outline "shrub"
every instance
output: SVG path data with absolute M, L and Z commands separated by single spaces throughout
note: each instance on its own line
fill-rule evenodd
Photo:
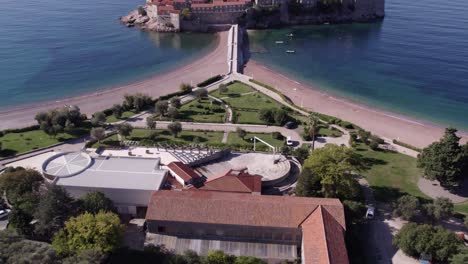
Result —
M 454 233 L 441 227 L 435 227 L 428 225 L 420 225 L 413 223 L 409 223 L 402 228 L 395 237 L 393 243 L 404 252 L 409 255 L 417 258 L 421 256 L 421 254 L 428 254 L 432 256 L 433 260 L 440 262 L 445 262 L 450 258 L 459 252 L 459 249 L 462 244 L 462 240 L 458 239 Z
M 211 77 L 204 81 L 197 84 L 197 87 L 204 87 L 216 82 L 222 79 L 223 77 L 221 75 L 218 75 Z
M 271 135 L 273 139 L 282 140 L 284 139 L 283 135 L 279 132 L 272 132 Z
M 397 145 L 399 145 L 406 148 L 419 152 L 421 152 L 421 148 L 416 147 L 412 145 L 399 141 L 394 139 L 392 142 Z
M 422 208 L 418 198 L 410 195 L 406 195 L 401 197 L 397 200 L 395 208 L 393 213 L 397 216 L 402 218 L 405 220 L 412 220 L 417 216 L 419 215 Z

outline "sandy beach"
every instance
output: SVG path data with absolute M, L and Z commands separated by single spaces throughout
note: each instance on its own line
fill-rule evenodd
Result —
M 76 97 L 67 98 L 57 101 L 42 103 L 35 105 L 27 105 L 0 111 L 0 129 L 17 128 L 36 124 L 34 117 L 38 112 L 66 105 L 78 105 L 83 113 L 85 113 L 89 116 L 94 113 L 110 107 L 116 103 L 121 103 L 124 95 L 139 92 L 147 94 L 151 96 L 156 97 L 178 91 L 180 83 L 193 83 L 193 85 L 210 77 L 219 74 L 225 74 L 228 72 L 227 55 L 227 32 L 220 32 L 218 35 L 218 43 L 215 49 L 201 58 L 187 65 L 168 72 L 159 74 L 144 80 L 126 85 L 115 87 L 94 93 Z
M 315 87 L 295 81 L 291 78 L 273 70 L 251 59 L 243 70 L 245 75 L 252 76 L 259 81 L 273 86 L 293 100 L 295 104 L 316 112 L 338 117 L 356 124 L 382 137 L 390 139 L 396 139 L 418 147 L 423 147 L 439 139 L 443 133 L 444 127 L 422 121 L 416 120 L 396 114 L 386 112 L 356 103 L 346 99 L 332 96 Z M 467 142 L 468 136 L 467 132 L 459 132 L 463 142 Z
M 244 68 L 244 75 L 253 76 L 257 80 L 275 87 L 294 101 L 294 103 L 310 110 L 337 117 L 354 123 L 382 137 L 399 140 L 418 147 L 423 147 L 440 138 L 445 128 L 438 125 L 412 119 L 404 116 L 375 109 L 347 99 L 334 97 L 315 87 L 298 82 L 251 59 Z M 220 32 L 218 36 L 218 42 L 215 49 L 203 57 L 183 67 L 137 82 L 86 95 L 41 104 L 24 106 L 0 111 L 0 129 L 17 128 L 36 124 L 34 117 L 38 112 L 66 105 L 78 105 L 84 113 L 90 115 L 95 112 L 105 109 L 116 103 L 121 103 L 124 95 L 139 92 L 156 97 L 177 91 L 182 82 L 195 84 L 214 75 L 228 73 L 227 55 L 228 41 L 228 32 Z M 461 132 L 463 143 L 468 140 L 467 132 Z

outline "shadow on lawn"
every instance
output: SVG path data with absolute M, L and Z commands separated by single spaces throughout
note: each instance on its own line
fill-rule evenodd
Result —
M 17 151 L 15 150 L 7 149 L 3 149 L 1 150 L 0 151 L 0 157 L 8 157 L 13 156 L 17 154 Z

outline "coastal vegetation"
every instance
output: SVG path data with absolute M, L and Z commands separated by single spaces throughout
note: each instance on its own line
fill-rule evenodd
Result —
M 355 147 L 356 153 L 362 157 L 366 164 L 366 169 L 361 172 L 361 173 L 368 181 L 375 194 L 375 198 L 380 201 L 388 202 L 393 201 L 405 194 L 411 194 L 411 195 L 423 198 L 428 198 L 418 188 L 417 183 L 422 172 L 417 166 L 417 162 L 416 158 L 388 150 L 379 150 L 375 151 L 365 144 L 358 142 Z
M 210 98 L 202 98 L 198 100 L 189 101 L 190 102 L 181 106 L 178 118 L 176 119 L 183 121 L 199 122 L 222 123 L 226 120 L 226 112 L 224 107 L 217 101 Z
M 206 80 L 201 82 L 197 84 L 197 87 L 205 87 L 218 81 L 222 79 L 224 77 L 220 75 L 216 75 L 216 76 L 211 77 Z
M 414 223 L 408 223 L 397 234 L 394 239 L 394 244 L 402 250 L 408 255 L 418 258 L 422 255 L 431 256 L 436 262 L 445 263 L 452 257 L 457 254 L 462 250 L 463 244 L 462 240 L 457 237 L 454 233 L 439 226 L 421 225 Z
M 253 145 L 254 137 L 259 138 L 276 147 L 280 147 L 284 146 L 284 137 L 279 133 L 279 137 L 274 135 L 276 133 L 265 134 L 267 133 L 250 133 L 243 131 L 245 132 L 239 132 L 235 133 L 231 131 L 228 136 L 228 142 L 227 140 L 228 145 L 236 145 L 252 149 Z M 256 145 L 261 149 L 265 149 L 263 143 L 257 141 Z
M 452 188 L 459 185 L 468 175 L 468 144 L 460 145 L 460 138 L 456 134 L 457 130 L 453 128 L 447 128 L 444 135 L 439 141 L 435 142 L 423 149 L 418 158 L 418 166 L 422 168 L 424 172 L 423 176 L 431 180 L 438 180 L 442 186 Z

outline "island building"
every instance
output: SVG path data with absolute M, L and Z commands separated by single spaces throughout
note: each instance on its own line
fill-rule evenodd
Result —
M 239 23 L 240 19 L 244 21 L 248 27 L 255 27 L 256 23 L 265 24 L 294 24 L 334 22 L 367 21 L 384 17 L 385 13 L 385 0 L 341 0 L 335 3 L 331 10 L 322 10 L 323 5 L 328 2 L 321 0 L 297 0 L 295 3 L 303 8 L 303 12 L 299 14 L 293 14 L 289 11 L 291 2 L 287 0 L 216 0 L 209 1 L 204 0 L 146 0 L 146 11 L 149 18 L 149 24 L 158 26 L 150 26 L 146 28 L 169 28 L 177 31 L 182 30 L 194 30 L 211 27 L 215 28 L 224 29 L 229 25 Z M 253 7 L 258 10 L 267 9 L 273 14 L 272 10 L 279 12 L 279 16 L 273 15 L 259 19 L 254 12 L 250 12 Z
M 325 263 L 348 264 L 348 259 L 345 242 L 345 232 L 346 228 L 343 206 L 338 199 L 310 198 L 282 196 L 256 195 L 242 193 L 200 190 L 196 191 L 158 191 L 154 192 L 149 203 L 146 219 L 148 230 L 146 244 L 163 245 L 168 249 L 180 253 L 190 249 L 204 255 L 213 250 L 222 250 L 229 254 L 251 256 L 264 259 L 271 263 L 279 263 L 284 260 L 295 260 L 300 258 L 303 264 Z

